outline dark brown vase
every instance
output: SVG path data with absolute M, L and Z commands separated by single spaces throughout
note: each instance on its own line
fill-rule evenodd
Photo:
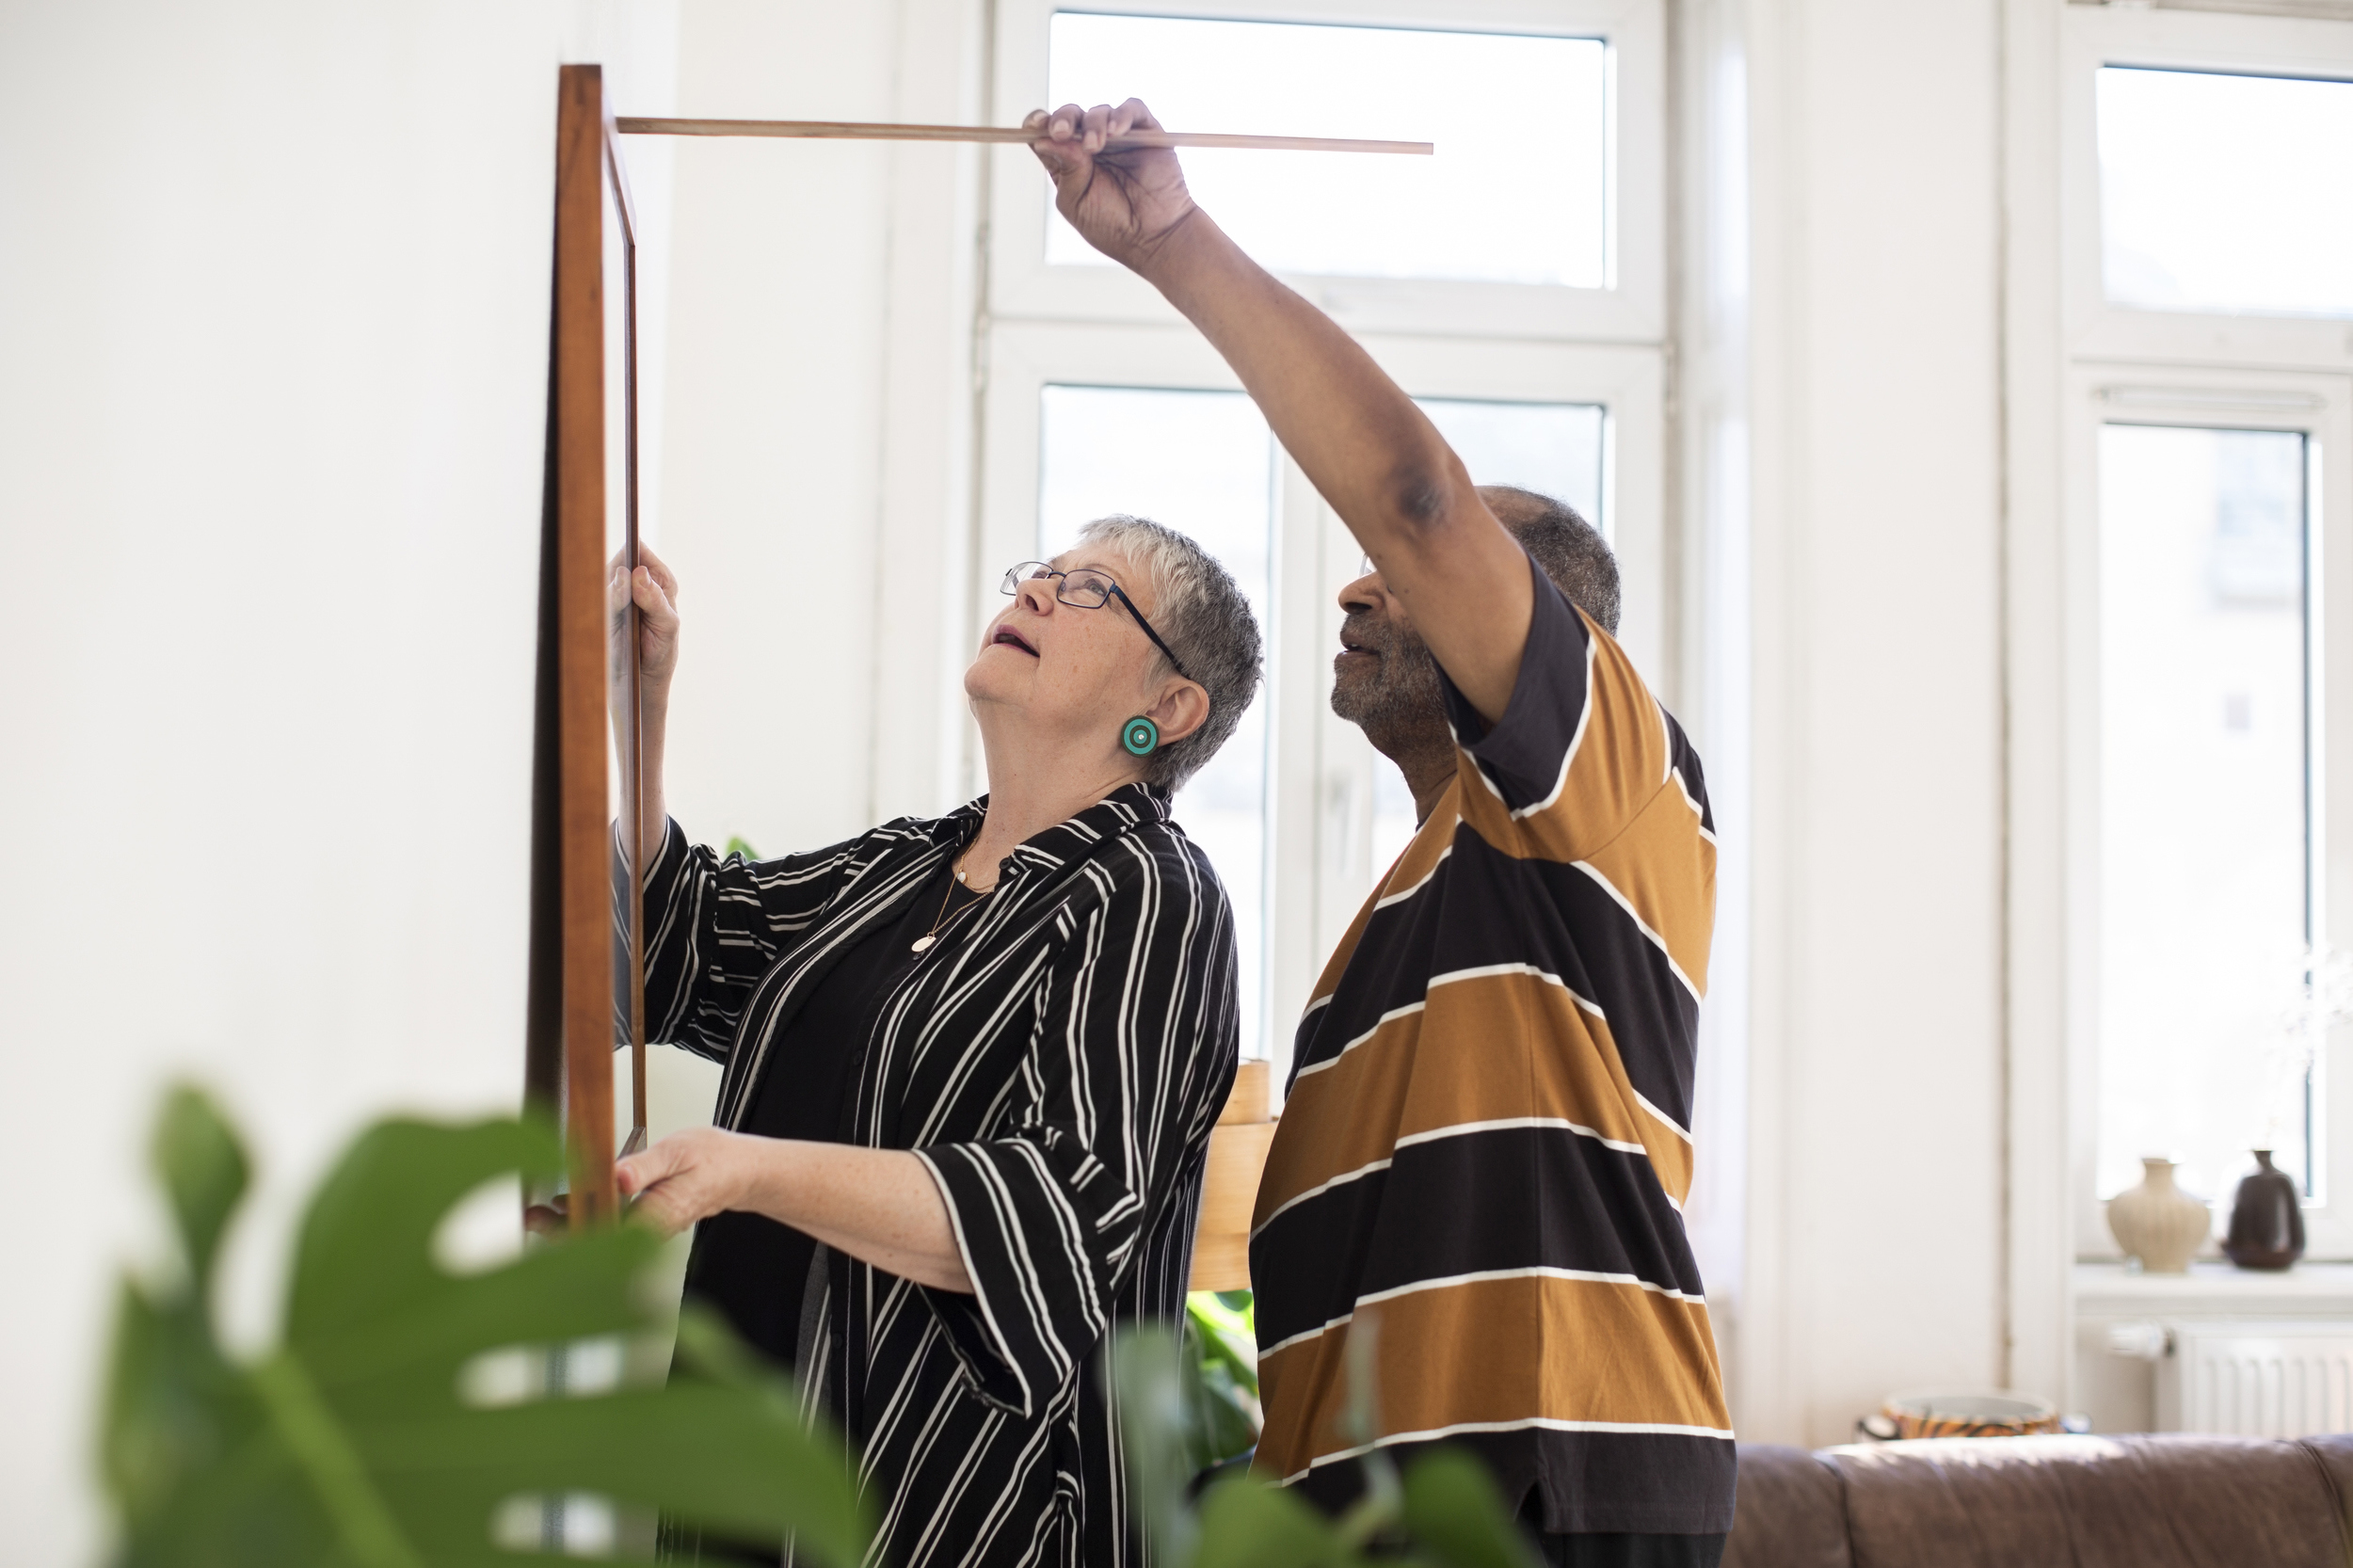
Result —
M 2255 1150 L 2259 1170 L 2244 1178 L 2238 1186 L 2223 1250 L 2235 1265 L 2248 1270 L 2286 1270 L 2302 1256 L 2306 1242 L 2299 1195 L 2293 1178 L 2273 1167 L 2270 1150 Z

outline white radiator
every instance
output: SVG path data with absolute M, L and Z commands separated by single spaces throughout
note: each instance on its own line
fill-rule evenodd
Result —
M 2353 1432 L 2353 1325 L 2342 1321 L 2217 1320 L 2168 1324 L 2165 1351 L 2156 1363 L 2156 1428 L 2160 1431 L 2281 1437 Z

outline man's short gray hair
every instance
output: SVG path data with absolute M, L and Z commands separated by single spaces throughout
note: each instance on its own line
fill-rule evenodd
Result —
M 1613 552 L 1602 534 L 1564 501 L 1516 486 L 1481 486 L 1481 490 L 1507 493 L 1522 501 L 1525 515 L 1505 523 L 1508 530 L 1570 601 L 1585 611 L 1613 637 L 1618 631 L 1621 608 L 1621 581 Z
M 1184 673 L 1204 687 L 1209 698 L 1209 715 L 1196 730 L 1142 759 L 1144 780 L 1171 792 L 1207 763 L 1235 730 L 1257 690 L 1261 677 L 1262 641 L 1255 614 L 1232 575 L 1193 539 L 1159 522 L 1117 513 L 1090 522 L 1080 532 L 1079 542 L 1115 550 L 1136 565 L 1150 583 L 1151 625 L 1184 664 Z M 1154 680 L 1173 673 L 1164 655 L 1154 649 Z

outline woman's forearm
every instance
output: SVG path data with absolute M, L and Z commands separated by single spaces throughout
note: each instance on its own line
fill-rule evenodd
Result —
M 744 1206 L 891 1273 L 937 1288 L 970 1294 L 973 1288 L 955 1239 L 947 1206 L 928 1168 L 913 1153 L 794 1140 L 762 1140 L 755 1176 Z
M 664 769 L 666 737 L 666 692 L 659 699 L 649 695 L 640 700 L 640 763 L 638 798 L 639 841 L 643 858 L 649 863 L 660 854 L 668 817 L 664 781 Z M 641 882 L 647 872 L 647 864 L 634 868 Z
M 706 1127 L 668 1136 L 616 1167 L 621 1192 L 636 1200 L 638 1213 L 673 1231 L 722 1211 L 745 1211 L 764 1215 L 896 1275 L 931 1287 L 968 1294 L 973 1290 L 944 1198 L 928 1167 L 912 1153 L 816 1142 L 774 1139 Z

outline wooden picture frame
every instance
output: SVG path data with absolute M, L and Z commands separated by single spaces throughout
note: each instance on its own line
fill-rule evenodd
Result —
M 600 66 L 563 66 L 558 93 L 549 396 L 543 499 L 535 729 L 530 968 L 526 1028 L 525 1102 L 563 1126 L 568 1155 L 568 1219 L 578 1228 L 616 1215 L 613 1050 L 631 1051 L 632 1127 L 619 1153 L 643 1145 L 647 1118 L 643 949 L 638 891 L 645 868 L 637 808 L 641 769 L 637 610 L 624 600 L 616 627 L 607 598 L 614 564 L 632 571 L 639 558 L 635 223 Z M 617 408 L 613 408 L 605 346 L 610 327 L 621 340 Z M 619 496 L 613 495 L 611 462 L 618 455 Z M 619 295 L 608 297 L 607 276 L 617 269 Z
M 617 137 L 632 135 L 1028 144 L 1035 133 L 1015 127 L 689 119 L 615 119 L 600 65 L 579 64 L 559 68 L 551 327 L 535 707 L 530 945 L 525 1066 L 525 1106 L 556 1120 L 567 1135 L 568 1223 L 583 1227 L 617 1215 L 612 1050 L 631 1051 L 632 1124 L 619 1156 L 644 1144 L 648 1124 L 639 803 L 642 770 L 638 613 L 626 597 L 607 604 L 616 568 L 636 569 L 639 517 L 635 222 Z M 1222 1279 L 1246 1268 L 1247 1200 L 1270 1134 L 1262 1076 L 1236 1101 L 1212 1157 L 1220 1215 L 1216 1259 L 1201 1276 Z M 1427 142 L 1137 130 L 1113 137 L 1107 146 L 1204 147 L 1431 155 Z M 527 1223 L 547 1216 L 549 1193 L 525 1192 Z M 607 337 L 620 341 L 620 365 L 608 365 Z M 615 509 L 613 460 L 618 456 L 618 508 Z M 620 291 L 608 296 L 606 280 L 617 270 Z

